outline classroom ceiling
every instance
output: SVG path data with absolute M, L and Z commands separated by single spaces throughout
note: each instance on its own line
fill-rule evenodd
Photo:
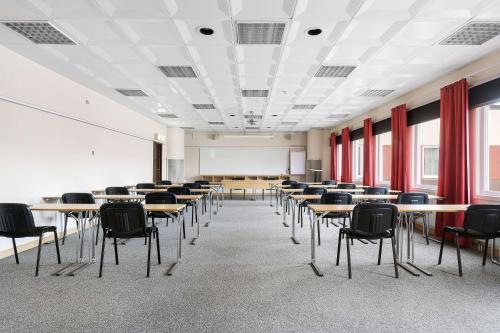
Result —
M 211 131 L 305 131 L 309 129 L 330 127 L 382 104 L 500 47 L 500 25 L 479 26 L 474 21 L 500 23 L 500 1 L 480 0 L 168 0 L 0 0 L 0 44 L 120 103 L 169 125 Z M 44 26 L 38 42 L 56 41 L 63 44 L 38 44 L 19 34 L 27 26 L 5 23 L 13 21 L 46 21 L 55 28 Z M 465 27 L 465 34 L 448 38 Z M 483 35 L 469 37 L 478 31 Z M 59 36 L 57 29 L 67 37 Z

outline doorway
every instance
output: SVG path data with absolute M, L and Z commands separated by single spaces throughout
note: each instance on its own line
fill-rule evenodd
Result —
M 162 177 L 162 144 L 155 142 L 153 142 L 153 182 L 156 183 L 160 182 Z

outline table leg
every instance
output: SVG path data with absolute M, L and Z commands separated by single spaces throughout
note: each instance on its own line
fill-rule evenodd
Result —
M 414 276 L 418 276 L 421 275 L 413 271 L 409 268 L 403 264 L 403 257 L 404 241 L 404 237 L 403 226 L 406 222 L 407 228 L 409 228 L 409 224 L 407 220 L 407 214 L 402 214 L 397 224 L 397 234 L 400 236 L 395 240 L 397 240 L 398 258 L 398 266 L 400 267 L 408 273 Z M 408 238 L 408 242 L 410 241 Z
M 296 210 L 296 206 L 300 211 L 300 202 L 298 199 L 294 205 L 292 201 L 292 236 L 291 238 L 295 245 L 296 244 L 300 244 L 298 240 L 296 239 L 295 230 L 295 222 Z M 298 217 L 298 214 L 297 215 Z
M 280 215 L 280 214 L 278 210 L 279 203 L 279 199 L 280 199 L 278 194 L 278 190 L 276 190 L 276 209 L 275 213 L 278 215 Z M 281 191 L 280 189 L 280 193 L 281 195 Z
M 496 258 L 495 257 L 495 239 L 496 241 L 495 237 L 492 241 L 491 257 L 491 261 L 493 264 L 500 265 L 500 261 Z
M 324 275 L 323 274 L 316 265 L 315 259 L 316 261 L 315 242 L 315 235 L 316 231 L 317 217 L 315 213 L 313 213 L 309 210 L 308 214 L 309 214 L 310 227 L 311 233 L 311 260 L 310 265 L 313 270 L 318 277 L 322 277 Z M 311 215 L 312 213 L 314 216 L 314 220 Z
M 286 221 L 286 217 L 285 208 L 288 200 L 288 196 L 286 196 L 285 199 L 285 204 L 283 204 L 283 224 L 285 227 L 289 227 L 289 226 Z
M 410 231 L 410 237 L 409 242 L 411 242 L 411 254 L 409 259 L 407 262 L 407 264 L 419 271 L 427 276 L 432 276 L 432 273 L 429 272 L 421 268 L 414 263 L 414 255 L 415 237 L 414 233 L 415 221 L 414 214 L 410 214 L 408 217 L 409 221 L 409 223 L 408 227 Z
M 178 224 L 177 233 L 177 255 L 176 262 L 170 265 L 170 266 L 166 272 L 166 275 L 170 276 L 173 275 L 173 274 L 177 267 L 181 262 L 181 248 L 182 240 L 181 242 L 182 236 L 182 225 L 185 221 L 184 220 L 184 211 L 179 211 L 177 217 L 175 217 L 171 214 L 169 214 L 173 219 L 177 219 Z
M 199 218 L 196 219 L 197 229 L 197 236 L 191 240 L 190 244 L 193 245 L 195 245 L 197 238 L 198 240 L 200 236 L 200 232 L 199 225 L 200 227 Z M 195 200 L 193 204 L 195 205 L 194 209 L 198 212 L 198 208 L 199 204 L 198 205 L 198 200 Z M 208 222 L 207 224 L 204 226 L 208 226 Z M 199 215 L 197 214 L 196 214 L 197 216 Z

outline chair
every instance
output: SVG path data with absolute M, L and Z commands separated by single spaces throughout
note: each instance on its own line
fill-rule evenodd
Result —
M 125 239 L 140 238 L 148 237 L 148 247 L 147 272 L 147 278 L 150 274 L 151 239 L 153 233 L 156 237 L 158 264 L 161 264 L 159 237 L 158 236 L 158 230 L 155 226 L 149 227 L 146 226 L 146 215 L 143 207 L 140 203 L 128 202 L 121 203 L 106 203 L 101 206 L 100 210 L 101 222 L 103 230 L 103 234 L 99 277 L 102 277 L 106 238 L 113 238 L 114 242 L 115 260 L 116 265 L 119 265 L 117 243 L 117 238 Z
M 208 185 L 210 184 L 208 180 L 196 180 L 195 183 L 202 185 Z
M 408 192 L 404 193 L 400 193 L 397 198 L 396 202 L 399 204 L 428 204 L 429 202 L 428 196 L 426 193 L 416 192 Z M 421 218 L 423 222 L 423 233 L 426 240 L 426 244 L 429 245 L 429 227 L 427 218 L 428 214 L 424 212 L 417 212 L 409 214 L 413 217 L 414 221 L 419 218 Z
M 311 200 L 306 200 L 302 202 L 299 206 L 299 210 L 300 212 L 299 217 L 301 225 L 302 228 L 303 226 L 303 211 L 307 206 L 308 204 L 315 203 L 320 203 L 320 199 L 315 199 Z M 302 194 L 307 195 L 320 195 L 320 196 L 327 192 L 325 188 L 313 187 L 307 187 Z
M 153 183 L 139 183 L 136 185 L 136 189 L 155 189 L 155 184 Z M 138 195 L 144 195 L 147 193 L 145 192 L 137 192 Z
M 349 205 L 353 203 L 352 195 L 348 193 L 340 192 L 328 193 L 326 192 L 321 195 L 320 204 Z M 334 219 L 343 219 L 343 227 L 347 226 L 346 225 L 346 219 L 351 220 L 351 216 L 349 212 L 335 213 L 337 212 L 332 212 L 322 216 L 327 219 L 327 227 L 328 225 L 328 219 L 331 219 L 333 225 L 338 227 L 338 225 L 332 221 Z M 318 241 L 318 245 L 321 245 L 320 230 L 319 219 L 317 225 Z
M 395 245 L 395 226 L 398 216 L 398 210 L 395 205 L 384 203 L 360 203 L 354 207 L 351 228 L 344 227 L 339 230 L 338 247 L 336 265 L 339 265 L 341 242 L 342 236 L 346 235 L 348 268 L 348 275 L 350 280 L 352 277 L 350 251 L 350 244 L 349 239 L 379 239 L 378 266 L 381 262 L 381 256 L 383 243 L 383 239 L 390 238 L 392 247 L 394 269 L 396 278 L 399 278 Z
M 230 193 L 230 199 L 232 199 L 232 194 L 233 190 L 238 191 L 240 190 L 243 191 L 243 198 L 245 201 L 246 197 L 246 190 L 245 188 L 241 189 L 236 188 L 232 189 L 229 189 Z M 233 177 L 233 181 L 241 181 L 245 180 L 245 177 Z
M 61 202 L 65 204 L 95 204 L 95 201 L 93 195 L 89 193 L 64 193 L 61 198 Z M 64 245 L 67 232 L 67 226 L 68 218 L 74 219 L 78 229 L 79 218 L 77 213 L 66 213 L 65 216 L 64 227 L 63 232 L 62 245 Z M 84 212 L 82 216 L 84 218 L 98 218 L 98 213 L 92 213 Z M 98 220 L 98 223 L 96 237 L 96 243 L 97 245 L 99 232 L 100 220 Z
M 308 184 L 304 183 L 292 183 L 290 186 L 290 188 L 295 189 L 304 189 L 308 188 Z
M 298 181 L 290 180 L 286 180 L 282 182 L 282 185 L 290 185 L 298 183 L 296 182 Z
M 172 185 L 172 182 L 169 180 L 162 180 L 157 183 L 159 185 Z
M 202 188 L 201 183 L 196 183 L 196 182 L 194 183 L 184 183 L 183 186 L 184 187 L 191 189 L 200 189 Z
M 473 205 L 469 206 L 465 214 L 463 227 L 444 226 L 442 233 L 443 233 L 441 243 L 438 265 L 441 264 L 444 243 L 446 234 L 449 232 L 454 234 L 456 246 L 459 276 L 463 276 L 462 271 L 461 257 L 460 252 L 459 237 L 469 237 L 475 239 L 481 239 L 485 241 L 482 265 L 484 266 L 486 261 L 489 239 L 500 238 L 500 205 Z
M 54 226 L 35 226 L 33 216 L 27 205 L 15 203 L 0 203 L 0 236 L 11 238 L 13 246 L 16 264 L 19 264 L 17 248 L 15 240 L 17 238 L 32 237 L 39 237 L 37 254 L 35 276 L 38 276 L 43 234 L 51 231 L 54 235 L 54 240 L 56 248 L 57 258 L 58 264 L 61 264 L 57 233 L 57 228 Z
M 127 188 L 123 187 L 107 187 L 105 190 L 105 194 L 108 195 L 128 195 L 130 194 Z
M 336 185 L 337 183 L 337 181 L 335 180 L 323 180 L 321 184 L 324 185 Z
M 350 183 L 341 183 L 337 185 L 337 188 L 342 189 L 354 189 L 356 188 L 356 184 Z
M 191 191 L 189 187 L 188 187 L 182 186 L 184 187 L 170 187 L 168 190 L 169 193 L 172 193 L 176 195 L 190 195 Z M 196 215 L 196 220 L 198 221 L 197 211 L 195 209 L 194 205 L 187 201 L 186 205 L 187 207 L 191 207 L 192 211 L 191 213 L 192 221 L 192 226 L 194 226 L 194 222 L 193 221 L 195 213 Z M 183 223 L 183 236 L 185 239 L 185 226 Z
M 387 195 L 388 193 L 388 189 L 384 187 L 367 187 L 369 188 L 365 188 L 365 192 L 364 193 L 368 195 Z M 385 199 L 371 199 L 369 200 L 365 200 L 368 202 L 374 202 L 385 203 L 388 201 Z
M 176 204 L 177 202 L 176 195 L 171 192 L 152 192 L 154 193 L 149 193 L 145 195 L 145 204 Z M 168 219 L 171 217 L 165 213 L 161 212 L 148 212 L 147 215 L 152 218 L 152 224 L 153 228 L 155 225 L 154 218 L 167 218 L 167 227 L 168 225 Z

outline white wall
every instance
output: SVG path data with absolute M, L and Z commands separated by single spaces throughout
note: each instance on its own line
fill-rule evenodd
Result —
M 166 136 L 167 129 L 164 125 L 131 110 L 68 79 L 0 46 L 0 131 L 0 150 L 1 162 L 0 183 L 2 187 L 0 194 L 0 202 L 21 202 L 29 204 L 39 203 L 43 195 L 57 195 L 71 191 L 87 191 L 113 185 L 123 185 L 152 180 L 153 145 L 152 140 L 156 132 Z M 54 223 L 54 214 L 35 214 L 35 220 L 38 225 Z M 11 244 L 10 240 L 0 239 L 0 251 L 10 248 Z M 63 115 L 59 116 L 36 108 L 41 108 Z M 166 148 L 164 144 L 164 161 L 166 156 Z M 76 118 L 84 120 L 80 121 L 70 118 Z
M 307 147 L 307 138 L 306 133 L 293 133 L 289 134 L 281 133 L 275 133 L 273 138 L 225 138 L 222 133 L 216 134 L 214 139 L 211 138 L 215 133 L 207 132 L 192 132 L 185 134 L 185 173 L 187 181 L 193 181 L 200 175 L 199 170 L 199 148 L 202 147 Z

